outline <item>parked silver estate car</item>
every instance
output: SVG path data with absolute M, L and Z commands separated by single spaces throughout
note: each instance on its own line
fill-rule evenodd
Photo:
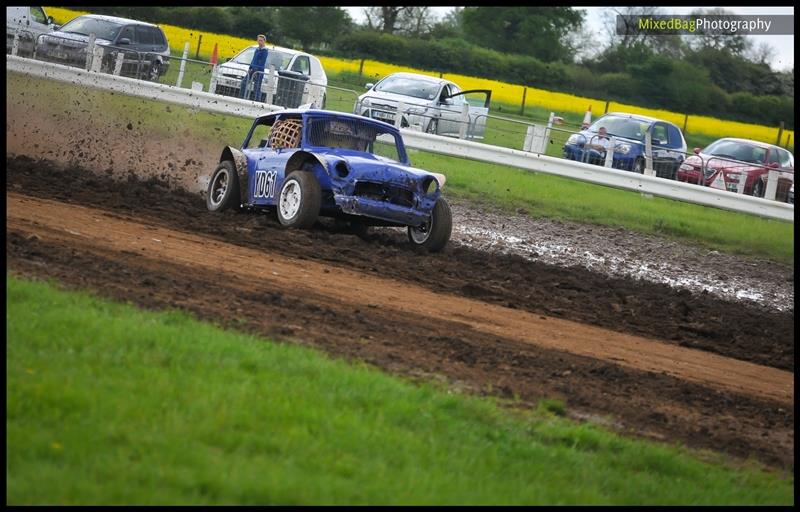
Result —
M 265 74 L 261 82 L 261 96 L 257 98 L 251 93 L 251 97 L 257 101 L 266 101 L 269 92 L 273 93 L 272 104 L 293 108 L 310 103 L 311 108 L 324 108 L 326 101 L 327 76 L 321 63 L 317 57 L 301 51 L 268 45 L 268 54 Z M 227 96 L 239 97 L 242 78 L 246 76 L 257 45 L 252 45 L 243 50 L 230 60 L 218 66 L 214 93 Z M 274 66 L 278 75 L 277 83 L 271 83 L 272 91 L 268 90 L 269 67 Z
M 491 96 L 491 90 L 478 90 L 462 91 L 458 85 L 448 80 L 419 74 L 401 72 L 387 76 L 375 84 L 365 84 L 369 91 L 358 97 L 353 113 L 394 124 L 399 102 L 404 104 L 400 126 L 402 128 L 415 127 L 428 133 L 458 137 L 461 130 L 463 108 L 468 108 L 469 124 L 466 128 L 466 138 L 483 139 Z

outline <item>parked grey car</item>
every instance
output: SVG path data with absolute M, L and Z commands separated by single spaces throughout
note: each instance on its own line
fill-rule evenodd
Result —
M 95 37 L 95 43 L 104 49 L 102 68 L 103 72 L 111 72 L 114 68 L 118 52 L 125 54 L 121 74 L 136 78 L 156 80 L 168 71 L 170 52 L 166 36 L 161 28 L 149 23 L 118 17 L 99 15 L 84 15 L 75 18 L 53 32 L 38 36 L 35 58 L 67 65 L 82 67 L 86 65 L 88 42 L 92 33 Z
M 458 137 L 462 127 L 462 111 L 468 108 L 469 124 L 466 128 L 466 138 L 483 139 L 491 96 L 491 90 L 476 90 L 462 91 L 459 86 L 449 80 L 411 73 L 402 72 L 387 76 L 375 84 L 365 84 L 369 91 L 358 98 L 353 113 L 394 124 L 396 118 L 399 102 L 404 104 L 400 126 L 402 128 L 415 127 L 428 133 Z

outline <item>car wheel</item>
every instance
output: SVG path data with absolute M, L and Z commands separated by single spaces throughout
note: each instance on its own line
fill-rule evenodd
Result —
M 432 252 L 438 252 L 446 245 L 449 240 L 452 229 L 452 216 L 450 208 L 444 197 L 440 197 L 437 201 L 434 207 L 429 221 L 418 227 L 408 226 L 408 237 L 411 243 L 417 246 L 421 246 L 426 248 Z
M 321 204 L 321 188 L 314 174 L 310 172 L 293 171 L 284 181 L 278 197 L 277 212 L 279 221 L 283 226 L 291 228 L 311 228 L 318 218 Z
M 765 192 L 764 181 L 759 178 L 757 178 L 754 184 L 752 194 L 754 197 L 758 197 L 763 198 Z
M 233 162 L 227 160 L 220 163 L 210 179 L 206 198 L 207 202 L 207 209 L 212 212 L 219 212 L 232 207 L 238 208 L 241 204 L 238 176 L 237 176 Z
M 633 171 L 640 174 L 643 174 L 645 169 L 645 162 L 643 158 L 640 157 L 635 160 L 634 164 Z
M 157 81 L 160 75 L 160 63 L 157 61 L 155 61 L 150 68 L 148 78 L 151 81 Z
M 438 120 L 436 119 L 431 119 L 427 126 L 426 131 L 426 133 L 432 134 L 436 134 L 438 130 Z

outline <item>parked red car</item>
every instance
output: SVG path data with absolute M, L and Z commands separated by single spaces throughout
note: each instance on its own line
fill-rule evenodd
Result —
M 678 169 L 677 180 L 735 192 L 739 191 L 740 180 L 745 180 L 743 194 L 763 197 L 766 189 L 767 175 L 772 168 L 782 170 L 778 185 L 777 200 L 785 201 L 788 190 L 793 181 L 793 171 L 794 165 L 792 153 L 780 147 L 752 140 L 735 138 L 722 138 L 703 149 L 695 148 L 695 155 L 687 157 Z

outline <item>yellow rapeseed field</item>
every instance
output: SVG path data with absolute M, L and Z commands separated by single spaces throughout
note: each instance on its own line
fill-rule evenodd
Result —
M 445 73 L 443 77 L 459 84 L 462 89 L 491 89 L 493 101 L 515 105 L 521 105 L 524 94 L 526 107 L 539 107 L 559 113 L 584 113 L 590 105 L 595 117 L 605 110 L 605 100 L 580 96 L 511 84 L 488 79 Z M 167 36 L 173 53 L 182 54 L 186 42 L 190 43 L 190 57 L 194 57 L 201 34 L 200 58 L 209 59 L 214 45 L 218 44 L 218 54 L 220 61 L 232 56 L 246 46 L 254 44 L 254 40 L 160 24 Z M 778 128 L 774 127 L 724 120 L 692 114 L 688 118 L 686 132 L 716 137 L 740 137 L 772 143 L 776 142 Z M 319 58 L 328 73 L 334 75 L 344 72 L 358 73 L 360 68 L 366 81 L 374 81 L 389 74 L 402 71 L 434 75 L 439 73 L 364 59 L 362 70 L 360 59 Z M 685 114 L 656 109 L 645 108 L 614 102 L 610 102 L 609 111 L 629 112 L 667 120 L 683 129 Z M 58 23 L 62 24 L 77 16 L 88 12 L 46 6 L 47 13 Z M 789 137 L 794 145 L 794 130 L 784 130 L 782 145 Z

